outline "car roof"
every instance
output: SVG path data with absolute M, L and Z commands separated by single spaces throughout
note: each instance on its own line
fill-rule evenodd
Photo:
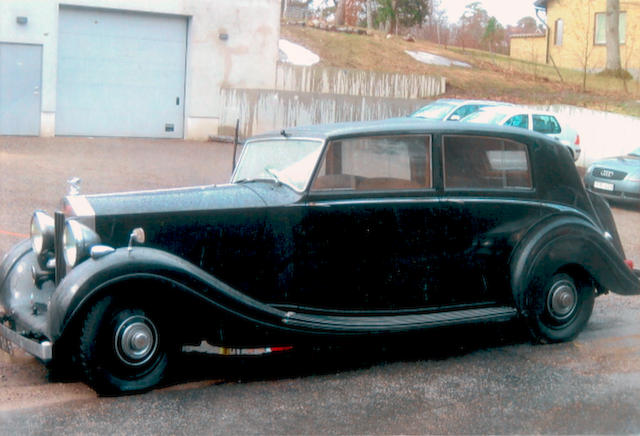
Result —
M 292 137 L 325 140 L 351 136 L 397 134 L 450 133 L 469 134 L 482 134 L 514 137 L 533 137 L 547 141 L 547 137 L 538 133 L 518 128 L 486 124 L 478 124 L 431 120 L 407 117 L 373 121 L 364 121 L 314 125 L 292 127 L 255 136 L 251 139 L 264 139 L 278 137 Z
M 482 108 L 478 111 L 487 112 L 502 113 L 506 115 L 512 115 L 525 113 L 528 114 L 532 114 L 547 115 L 557 117 L 556 114 L 547 111 L 537 110 L 529 107 L 516 105 L 495 105 Z
M 476 99 L 469 99 L 447 98 L 441 98 L 443 99 L 438 99 L 431 102 L 428 104 L 441 102 L 442 103 L 448 103 L 469 104 L 478 104 L 499 105 L 503 105 L 508 106 L 513 105 L 510 103 L 490 100 Z

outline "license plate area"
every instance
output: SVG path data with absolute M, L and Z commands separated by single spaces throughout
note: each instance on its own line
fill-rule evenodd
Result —
M 607 191 L 613 191 L 614 189 L 614 185 L 613 183 L 609 183 L 597 181 L 594 181 L 594 188 Z

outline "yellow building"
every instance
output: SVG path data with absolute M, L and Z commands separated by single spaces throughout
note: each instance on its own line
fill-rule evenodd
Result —
M 553 62 L 559 67 L 575 69 L 586 69 L 591 72 L 599 71 L 605 68 L 606 62 L 606 0 L 537 0 L 534 4 L 538 10 L 547 12 L 545 20 L 548 28 L 545 39 L 536 34 L 519 37 L 512 37 L 510 55 L 516 58 L 530 61 L 534 58 L 549 64 Z M 640 0 L 620 0 L 620 19 L 619 24 L 621 66 L 636 75 L 640 70 Z
M 535 63 L 546 63 L 546 57 L 547 39 L 546 34 L 538 33 L 534 34 L 515 34 L 510 37 L 510 56 L 519 59 Z

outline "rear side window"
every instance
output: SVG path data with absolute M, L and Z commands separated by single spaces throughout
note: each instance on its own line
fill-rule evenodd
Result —
M 312 190 L 358 190 L 363 191 L 396 190 L 431 188 L 430 136 L 403 135 L 401 136 L 364 137 L 345 139 L 331 142 L 328 146 L 316 178 L 312 186 Z
M 444 183 L 446 189 L 528 189 L 532 188 L 530 165 L 526 145 L 514 141 L 497 138 L 465 136 L 444 136 Z
M 556 134 L 561 132 L 561 128 L 557 120 L 554 116 L 548 115 L 538 115 L 534 114 L 532 117 L 533 130 L 540 133 L 549 134 Z
M 528 129 L 529 125 L 528 119 L 528 115 L 526 114 L 520 114 L 512 117 L 507 120 L 504 124 L 506 126 L 518 127 Z

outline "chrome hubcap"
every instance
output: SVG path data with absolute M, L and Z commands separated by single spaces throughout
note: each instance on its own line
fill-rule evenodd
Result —
M 578 297 L 576 287 L 569 281 L 563 280 L 554 284 L 548 295 L 547 306 L 549 312 L 555 319 L 562 320 L 569 318 L 573 313 L 577 305 Z
M 136 366 L 143 365 L 151 358 L 157 347 L 157 332 L 153 323 L 147 318 L 141 315 L 134 315 L 124 320 L 119 326 L 116 332 L 115 338 L 116 352 L 119 358 L 125 363 L 129 365 Z

